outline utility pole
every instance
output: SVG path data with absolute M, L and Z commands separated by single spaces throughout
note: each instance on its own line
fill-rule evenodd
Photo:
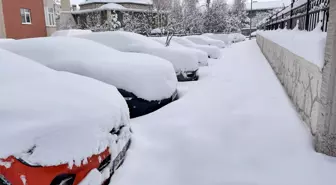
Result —
M 252 34 L 251 36 L 252 30 L 252 8 L 253 0 L 251 0 L 251 4 L 250 15 L 250 33 L 249 40 L 253 39 L 252 38 Z

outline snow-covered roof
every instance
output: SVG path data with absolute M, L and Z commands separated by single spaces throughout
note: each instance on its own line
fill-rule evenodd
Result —
M 103 10 L 125 10 L 128 9 L 123 6 L 119 4 L 113 3 L 109 3 L 107 4 L 106 4 L 98 8 L 98 9 Z
M 277 1 L 261 1 L 253 2 L 252 6 L 252 10 L 266 10 L 270 9 L 271 11 L 271 9 L 280 8 L 284 7 L 286 4 L 283 0 Z M 247 2 L 246 3 L 246 8 L 247 10 L 251 10 L 251 2 L 249 1 Z
M 85 0 L 85 2 L 78 4 L 81 5 L 95 3 L 127 3 L 138 4 L 149 5 L 153 4 L 152 0 Z

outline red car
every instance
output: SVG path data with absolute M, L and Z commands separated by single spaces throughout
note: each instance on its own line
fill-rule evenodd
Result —
M 111 155 L 108 147 L 105 151 L 97 155 L 94 155 L 88 158 L 88 163 L 80 166 L 74 166 L 70 169 L 68 164 L 66 164 L 55 166 L 33 166 L 25 162 L 21 159 L 18 159 L 12 156 L 5 159 L 0 159 L 0 164 L 2 163 L 4 165 L 0 165 L 0 185 L 76 185 L 80 183 L 86 176 L 90 171 L 96 169 L 101 172 L 110 165 L 111 161 Z M 113 161 L 112 167 L 110 170 L 111 177 L 115 171 L 115 170 L 119 168 L 124 161 L 126 153 L 130 146 L 132 140 L 128 140 L 127 144 L 125 145 L 123 149 Z M 105 184 L 108 184 L 109 178 L 105 180 Z

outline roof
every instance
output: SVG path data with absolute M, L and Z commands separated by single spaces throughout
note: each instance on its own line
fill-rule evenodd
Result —
M 85 2 L 78 4 L 81 5 L 96 3 L 127 3 L 136 4 L 149 5 L 153 4 L 152 0 L 85 0 Z
M 278 8 L 282 8 L 285 7 L 286 3 L 282 0 L 279 0 L 275 1 L 264 1 L 258 2 L 260 1 L 254 2 L 253 2 L 252 6 L 252 10 L 269 10 Z M 249 1 L 250 2 L 246 2 L 246 10 L 251 10 L 251 2 Z

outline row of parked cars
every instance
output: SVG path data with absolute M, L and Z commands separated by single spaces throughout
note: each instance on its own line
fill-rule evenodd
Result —
M 0 80 L 2 88 L 0 92 L 0 108 L 1 124 L 3 132 L 0 136 L 0 154 L 0 185 L 23 185 L 27 184 L 44 185 L 87 185 L 93 180 L 99 184 L 107 184 L 112 175 L 124 161 L 126 153 L 131 143 L 131 134 L 130 119 L 150 113 L 173 101 L 178 98 L 176 86 L 178 81 L 186 81 L 197 80 L 199 66 L 208 66 L 208 58 L 220 59 L 220 49 L 230 45 L 225 36 L 209 34 L 199 36 L 173 37 L 168 48 L 164 38 L 150 38 L 133 33 L 120 31 L 92 33 L 88 31 L 74 30 L 57 31 L 54 37 L 17 40 L 0 40 Z

